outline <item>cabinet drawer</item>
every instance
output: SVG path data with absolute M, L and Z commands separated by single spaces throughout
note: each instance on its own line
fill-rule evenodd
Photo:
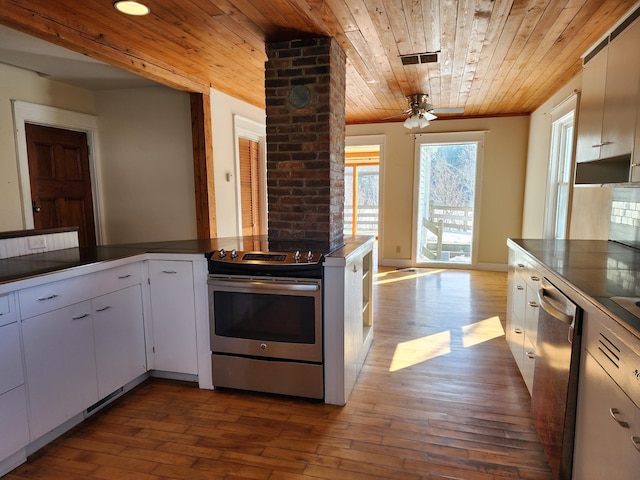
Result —
M 6 294 L 0 295 L 0 326 L 8 324 L 16 321 L 15 311 L 13 307 L 13 293 Z
M 91 281 L 91 275 L 84 275 L 72 278 L 49 283 L 20 290 L 18 294 L 21 314 L 21 318 L 27 318 L 70 305 L 89 299 L 93 296 L 93 284 Z
M 19 327 L 17 322 L 0 327 L 0 394 L 4 393 L 24 383 L 24 379 L 22 365 L 22 360 L 20 344 Z
M 95 289 L 92 296 L 97 296 L 116 291 L 142 282 L 142 261 L 129 264 L 105 270 L 92 274 Z
M 18 292 L 21 318 L 27 318 L 74 304 L 108 293 L 141 283 L 142 279 L 142 261 L 125 265 L 93 273 L 23 289 Z

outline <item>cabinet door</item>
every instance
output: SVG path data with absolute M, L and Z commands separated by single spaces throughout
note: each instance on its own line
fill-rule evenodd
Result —
M 635 51 L 640 43 L 640 23 L 636 23 L 630 27 L 613 40 L 609 47 L 602 128 L 602 144 L 599 158 L 607 158 L 632 153 L 633 147 L 640 82 L 640 59 L 629 53 Z
M 362 360 L 363 342 L 363 268 L 362 256 L 347 264 L 345 272 L 345 308 L 344 329 L 345 391 L 351 391 L 355 384 Z
M 576 431 L 573 478 L 584 480 L 627 480 L 640 471 L 640 453 L 635 450 L 631 440 L 633 435 L 640 435 L 640 433 L 632 431 L 634 418 L 637 414 L 635 406 L 590 354 L 583 350 L 583 357 L 579 382 L 578 406 L 576 422 Z
M 24 379 L 20 344 L 19 327 L 17 322 L 0 327 L 0 394 L 4 393 L 24 383 Z
M 103 398 L 142 374 L 146 371 L 146 363 L 141 286 L 135 285 L 97 298 L 92 300 L 95 348 L 98 390 L 99 397 Z
M 149 261 L 150 288 L 153 332 L 154 364 L 154 369 L 171 372 L 193 374 L 198 374 L 197 361 L 195 314 L 193 275 L 192 263 L 185 261 Z M 204 277 L 201 282 L 207 282 Z
M 29 435 L 25 389 L 23 385 L 0 395 L 0 425 L 2 429 L 0 436 L 0 461 L 15 453 L 29 443 Z
M 580 99 L 577 143 L 576 152 L 576 161 L 581 162 L 600 159 L 600 150 L 598 146 L 601 142 L 606 77 L 607 73 L 607 63 L 608 49 L 605 48 L 590 60 L 585 66 L 582 79 L 582 91 Z
M 41 436 L 88 407 L 98 400 L 91 306 L 88 301 L 23 320 L 22 325 L 32 440 Z

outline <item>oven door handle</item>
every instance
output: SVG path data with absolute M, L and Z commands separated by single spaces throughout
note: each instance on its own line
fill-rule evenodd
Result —
M 315 283 L 278 283 L 264 282 L 256 280 L 238 280 L 228 279 L 226 280 L 216 280 L 210 283 L 211 286 L 232 287 L 246 286 L 257 290 L 266 291 L 318 291 L 321 287 Z

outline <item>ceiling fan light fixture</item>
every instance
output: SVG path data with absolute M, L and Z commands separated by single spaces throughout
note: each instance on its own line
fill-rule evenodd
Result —
M 413 114 L 407 118 L 403 124 L 404 127 L 410 129 L 420 127 L 421 125 L 420 119 L 418 114 Z
M 116 0 L 113 5 L 116 9 L 122 13 L 130 15 L 138 16 L 142 16 L 146 15 L 150 13 L 150 8 L 142 3 L 136 1 L 124 0 Z
M 430 123 L 428 119 L 422 114 L 420 114 L 418 120 L 419 127 L 422 128 L 429 126 Z

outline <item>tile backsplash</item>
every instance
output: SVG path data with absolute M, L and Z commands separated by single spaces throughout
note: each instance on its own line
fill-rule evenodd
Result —
M 612 194 L 610 233 L 609 239 L 640 249 L 640 188 L 634 187 L 622 187 L 618 188 L 614 188 Z
M 45 252 L 70 248 L 78 247 L 78 231 L 69 231 L 67 232 L 43 233 L 35 233 L 31 235 L 18 236 L 10 238 L 0 238 L 0 259 L 4 259 Z

